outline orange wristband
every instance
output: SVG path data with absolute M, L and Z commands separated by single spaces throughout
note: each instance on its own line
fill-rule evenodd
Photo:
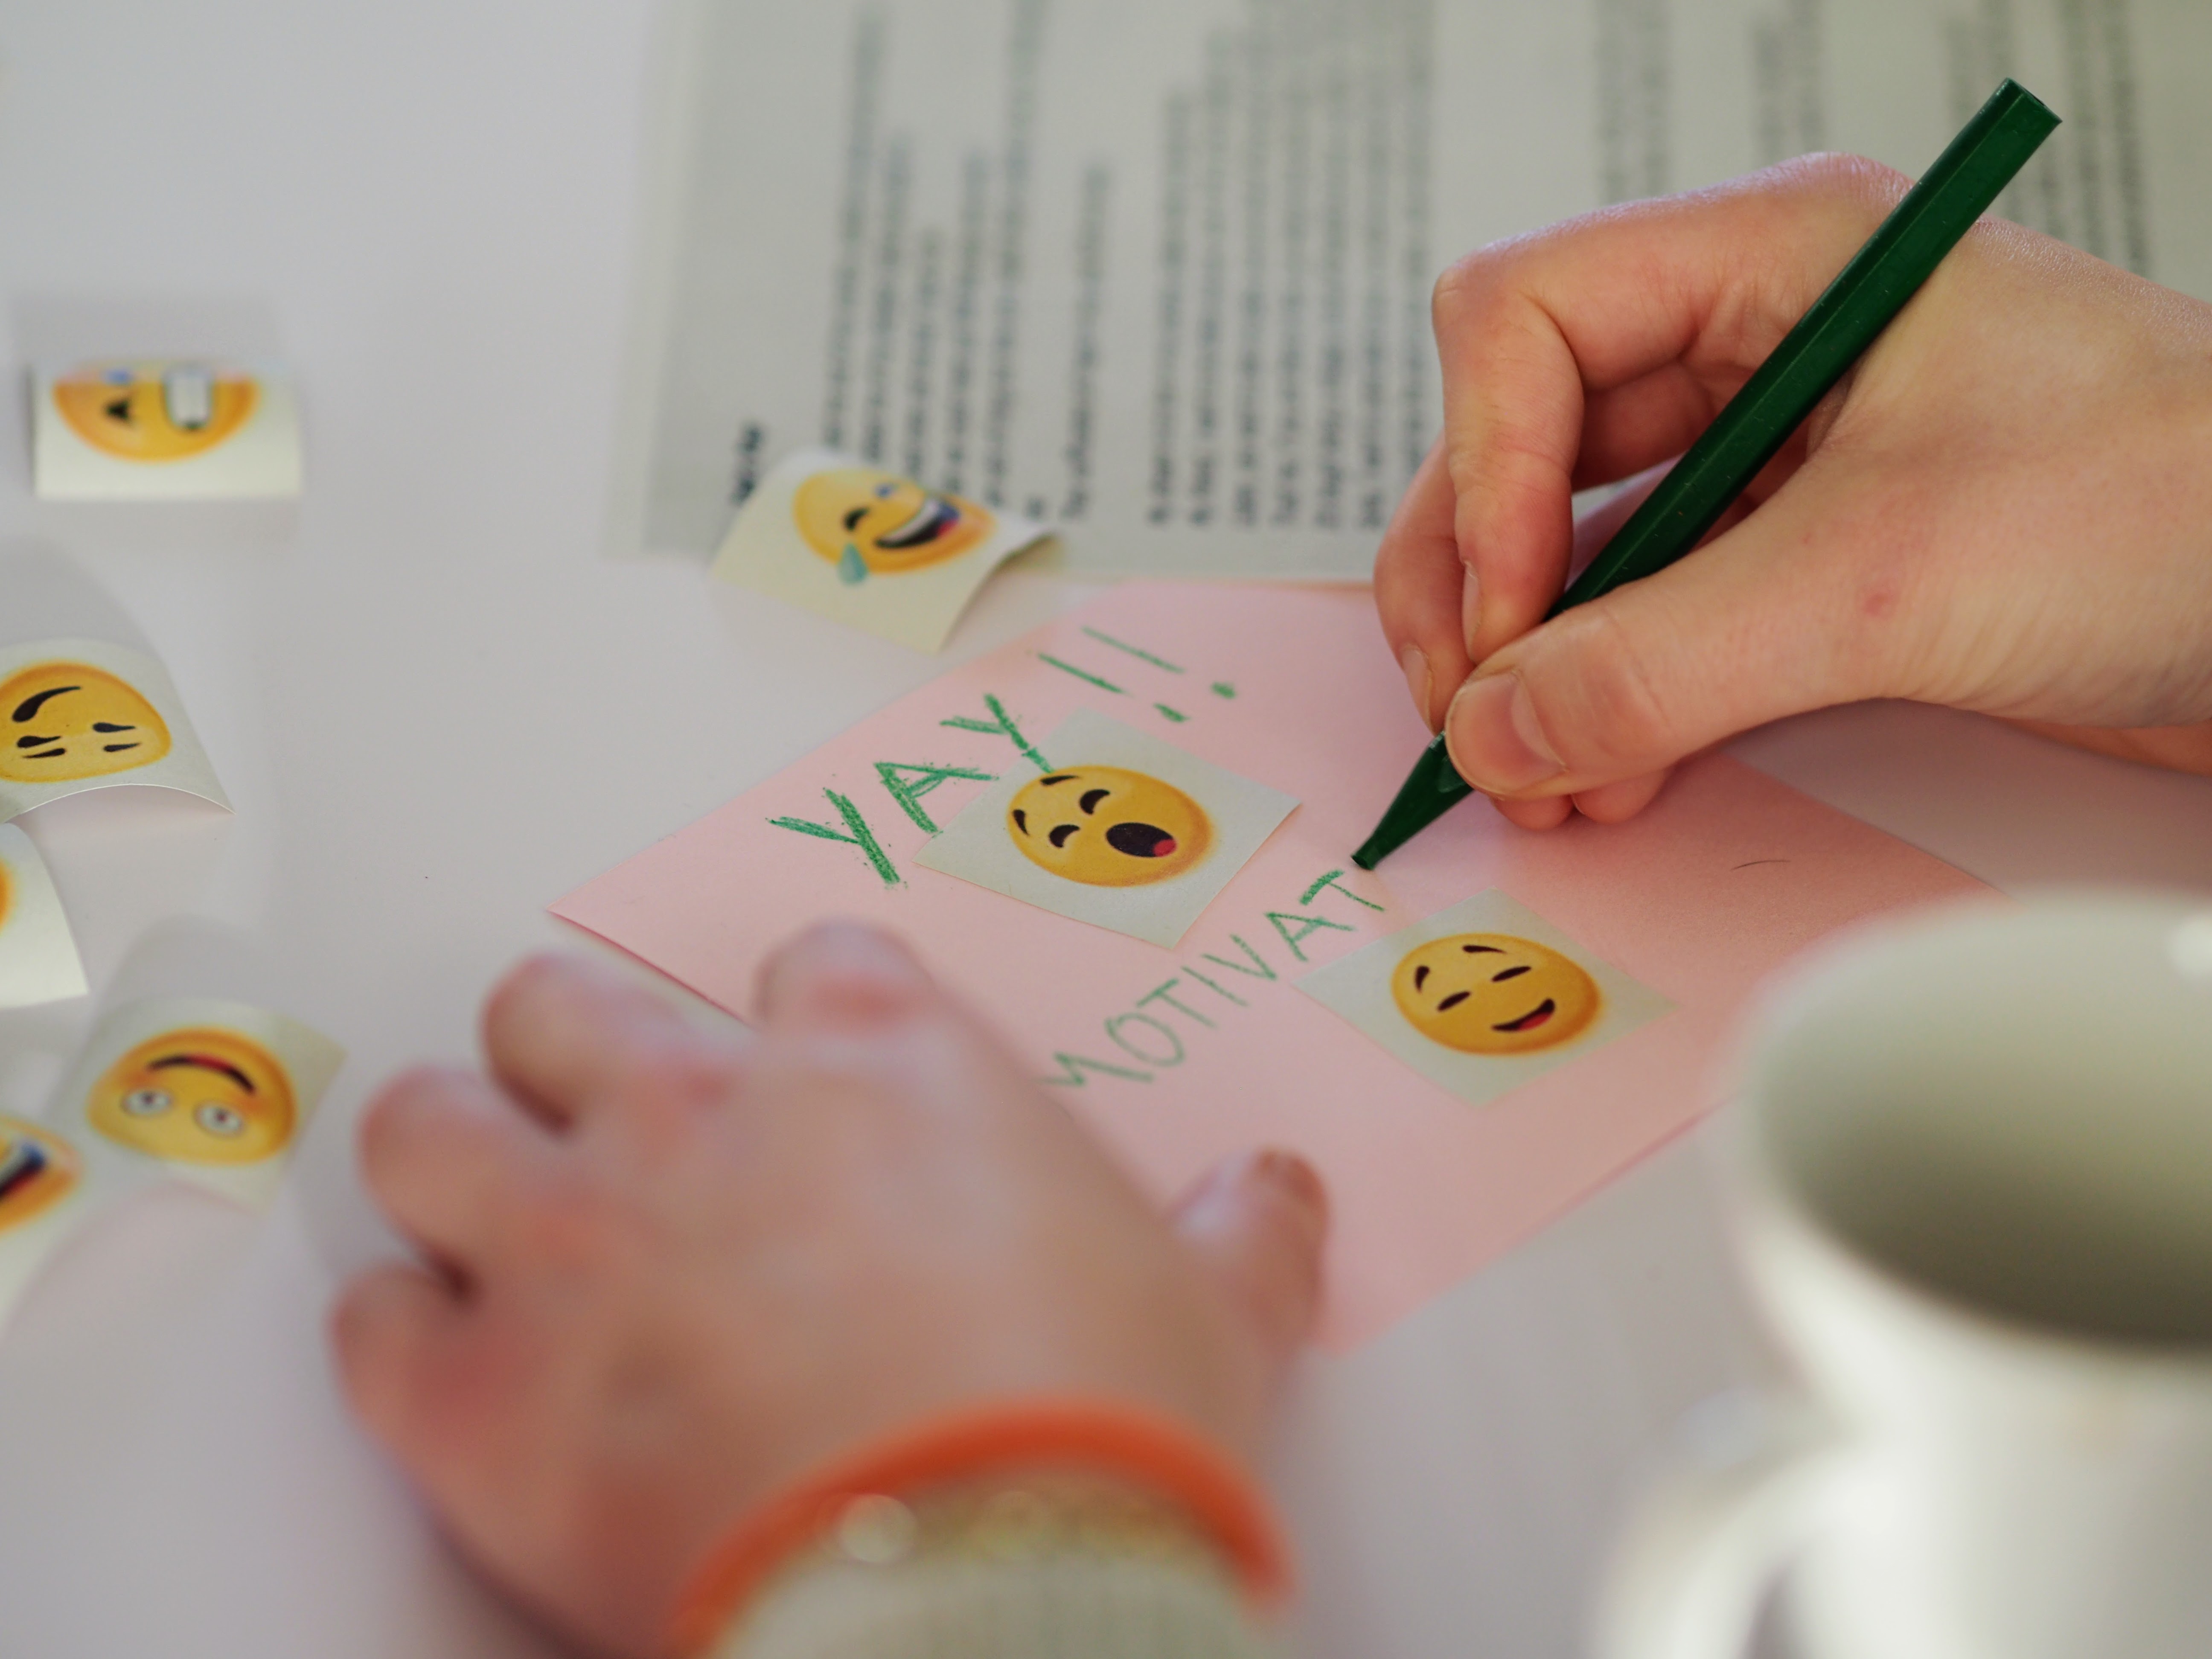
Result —
M 738 1522 L 707 1556 L 679 1601 L 671 1633 L 676 1652 L 700 1654 L 721 1636 L 738 1611 L 787 1559 L 829 1530 L 849 1502 L 870 1495 L 901 1496 L 927 1486 L 1038 1464 L 1069 1465 L 1125 1480 L 1173 1502 L 1215 1540 L 1234 1567 L 1245 1593 L 1263 1608 L 1280 1602 L 1291 1583 L 1288 1553 L 1278 1526 L 1255 1482 L 1232 1459 L 1192 1431 L 1161 1416 L 1127 1405 L 1102 1401 L 1041 1399 L 986 1406 L 923 1422 L 846 1455 L 764 1502 Z

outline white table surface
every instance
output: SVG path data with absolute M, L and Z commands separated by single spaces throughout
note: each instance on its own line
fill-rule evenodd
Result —
M 0 252 L 14 360 L 76 331 L 191 325 L 200 348 L 271 330 L 304 382 L 311 486 L 298 509 L 61 507 L 29 500 L 21 397 L 0 399 L 0 535 L 40 538 L 81 558 L 127 604 L 168 661 L 236 801 L 236 817 L 135 790 L 58 802 L 26 822 L 54 867 L 100 988 L 149 924 L 189 912 L 244 927 L 352 1057 L 276 1210 L 258 1222 L 178 1197 L 123 1215 L 59 1259 L 0 1346 L 0 1655 L 439 1659 L 551 1651 L 456 1567 L 338 1403 L 319 1327 L 338 1279 L 388 1247 L 349 1170 L 353 1118 L 374 1080 L 407 1058 L 468 1054 L 476 998 L 517 952 L 573 939 L 544 904 L 937 672 L 939 665 L 703 581 L 695 568 L 605 561 L 599 545 L 631 256 L 648 17 L 645 5 L 581 0 L 7 0 L 0 5 Z M 1726 1262 L 1701 1137 L 1692 1135 L 1361 1352 L 1307 1367 L 1282 1472 L 1308 1563 L 1310 1650 L 1370 1659 L 1571 1655 L 1620 1499 L 1685 1407 L 1768 1369 Z M 1831 712 L 1753 736 L 1740 754 L 2008 890 L 2057 880 L 2147 880 L 2212 891 L 2212 786 L 2063 750 L 1971 717 L 1895 706 Z M 88 1018 L 85 1003 L 0 1017 L 0 1106 L 35 1103 Z M 1059 603 L 1048 584 L 1018 578 L 992 590 L 958 650 L 995 644 Z

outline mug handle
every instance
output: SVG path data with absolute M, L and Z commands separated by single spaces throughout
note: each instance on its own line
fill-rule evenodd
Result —
M 1771 1584 L 1808 1540 L 1851 1462 L 1844 1437 L 1832 1425 L 1802 1408 L 1747 1407 L 1739 1398 L 1723 1397 L 1693 1414 L 1691 1453 L 1662 1474 L 1632 1513 L 1607 1573 L 1600 1604 L 1596 1650 L 1601 1659 L 1741 1659 Z

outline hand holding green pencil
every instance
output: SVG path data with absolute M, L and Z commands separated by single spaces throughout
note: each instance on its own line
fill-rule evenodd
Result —
M 1792 164 L 1718 190 L 1614 211 L 1469 257 L 1438 290 L 1447 434 L 1404 502 L 1377 560 L 1377 598 L 1386 633 L 1432 726 L 1449 719 L 1453 756 L 1517 823 L 1547 828 L 1575 810 L 1608 819 L 1641 809 L 1674 760 L 1774 716 L 1863 696 L 1907 696 L 2097 730 L 2083 740 L 2212 770 L 2212 738 L 2178 726 L 2212 714 L 2203 658 L 2212 628 L 2212 561 L 2205 557 L 2207 455 L 2212 455 L 2212 310 L 2015 226 L 1984 222 L 1752 485 L 1736 514 L 1698 556 L 1538 625 L 1565 586 L 1571 490 L 1636 472 L 1686 448 L 1905 193 L 1902 179 L 1873 164 L 1831 156 Z
M 2057 118 L 2017 83 L 2007 79 L 1912 189 L 1553 606 L 1553 615 L 1665 568 L 1692 550 L 1920 287 L 2057 124 Z M 1452 767 L 1442 737 L 1431 743 L 1373 836 L 1353 855 L 1368 869 L 1473 789 Z

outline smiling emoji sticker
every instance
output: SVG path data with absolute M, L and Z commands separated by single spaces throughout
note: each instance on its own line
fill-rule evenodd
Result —
M 147 765 L 165 757 L 172 744 L 168 728 L 150 702 L 131 684 L 111 672 L 76 661 L 33 664 L 0 682 L 0 779 L 32 783 L 77 781 Z
M 817 472 L 799 485 L 793 497 L 793 515 L 802 538 L 818 556 L 833 565 L 844 583 L 859 584 L 872 575 L 896 574 L 942 563 L 981 545 L 993 532 L 995 520 L 989 510 L 965 498 L 929 489 L 914 481 L 869 468 L 843 467 Z
M 204 1026 L 167 1031 L 134 1045 L 104 1073 L 91 1091 L 86 1107 L 90 1123 L 108 1139 L 156 1158 L 192 1164 L 242 1165 L 282 1153 L 291 1139 L 296 1115 L 292 1083 L 283 1066 L 260 1043 L 234 1030 Z
M 78 1187 L 81 1168 L 77 1152 L 58 1137 L 25 1121 L 0 1114 L 0 1233 L 33 1219 L 67 1198 Z
M 1093 887 L 1132 887 L 1152 884 L 1179 876 L 1204 860 L 1213 843 L 1212 826 L 1204 810 L 1182 790 L 1142 773 L 1109 766 L 1085 766 L 1049 774 L 1028 783 L 1014 797 L 1007 811 L 1008 834 L 1025 858 L 1055 875 Z
M 202 454 L 222 443 L 245 424 L 259 400 L 257 383 L 251 376 L 193 363 L 98 364 L 57 377 L 51 391 L 58 411 L 81 439 L 102 453 L 125 461 L 143 463 L 173 462 Z
M 1392 976 L 1391 991 L 1398 1009 L 1413 1027 L 1430 1040 L 1462 1053 L 1496 1055 L 1521 1054 L 1558 1047 L 1579 1036 L 1592 1023 L 1601 1008 L 1601 992 L 1588 972 L 1562 953 L 1531 940 L 1502 933 L 1463 933 L 1427 942 L 1401 958 Z

